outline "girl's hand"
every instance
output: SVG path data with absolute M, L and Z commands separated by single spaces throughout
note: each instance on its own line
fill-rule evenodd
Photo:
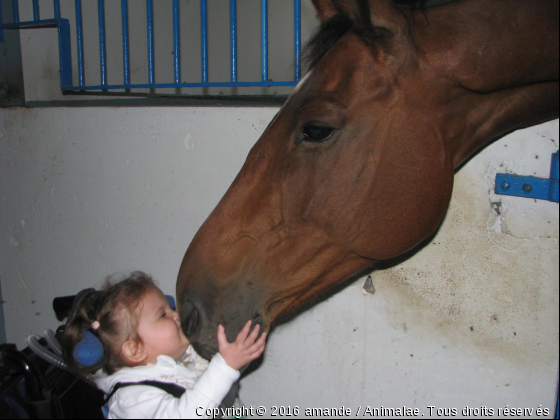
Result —
M 258 334 L 260 330 L 260 325 L 256 325 L 250 335 L 249 333 L 252 322 L 248 321 L 238 335 L 234 343 L 228 343 L 225 333 L 225 328 L 219 324 L 217 335 L 218 344 L 220 353 L 229 366 L 236 370 L 240 369 L 259 357 L 264 351 L 267 333 L 263 333 L 257 341 Z

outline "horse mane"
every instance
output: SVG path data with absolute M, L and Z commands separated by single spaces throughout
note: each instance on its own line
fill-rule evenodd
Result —
M 364 18 L 357 22 L 341 10 L 340 12 L 327 21 L 322 23 L 305 47 L 302 57 L 302 62 L 308 70 L 312 69 L 322 58 L 333 45 L 348 32 L 352 32 L 361 37 L 363 41 L 370 45 L 374 46 L 376 41 L 381 37 L 380 31 L 373 26 L 369 18 L 369 4 L 368 0 L 359 0 L 359 5 Z M 455 0 L 393 0 L 394 4 L 402 9 L 423 10 L 424 8 L 449 2 Z
M 327 21 L 323 22 L 306 45 L 302 55 L 302 62 L 309 70 L 316 66 L 316 65 L 331 47 L 345 34 L 354 28 L 355 23 L 346 13 L 339 13 Z

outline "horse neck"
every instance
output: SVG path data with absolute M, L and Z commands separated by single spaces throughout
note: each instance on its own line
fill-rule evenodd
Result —
M 444 86 L 442 95 L 448 102 L 441 107 L 445 109 L 441 114 L 447 131 L 446 135 L 456 168 L 475 152 L 497 138 L 515 129 L 540 123 L 558 117 L 559 89 L 558 2 L 542 0 L 528 2 L 523 0 L 472 0 L 449 4 L 445 6 L 427 10 L 422 14 L 416 13 L 412 32 L 422 66 L 433 80 Z

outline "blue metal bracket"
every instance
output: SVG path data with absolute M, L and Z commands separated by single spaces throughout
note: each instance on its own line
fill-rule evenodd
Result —
M 546 200 L 559 203 L 559 153 L 558 151 L 552 155 L 550 174 L 550 179 L 539 178 L 531 176 L 523 176 L 511 174 L 497 174 L 495 182 L 495 194 L 514 196 L 537 199 Z

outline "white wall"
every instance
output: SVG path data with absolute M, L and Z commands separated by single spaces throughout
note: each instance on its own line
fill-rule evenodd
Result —
M 415 407 L 428 416 L 427 405 L 439 408 L 490 407 L 545 407 L 554 412 L 558 369 L 558 204 L 494 195 L 491 191 L 496 170 L 548 176 L 550 154 L 558 149 L 558 120 L 512 134 L 484 150 L 458 173 L 450 211 L 434 242 L 403 264 L 372 274 L 376 292 L 372 295 L 362 293 L 363 279 L 275 331 L 270 338 L 263 365 L 242 381 L 241 397 L 248 406 L 287 406 L 305 408 L 350 407 L 354 414 L 359 407 Z M 139 269 L 151 272 L 165 291 L 172 294 L 181 259 L 192 237 L 234 179 L 249 150 L 277 111 L 273 108 L 16 108 L 0 110 L 0 274 L 2 281 L 8 340 L 23 348 L 27 336 L 58 325 L 50 305 L 55 296 L 74 294 L 83 288 L 100 285 L 106 274 Z M 501 215 L 496 215 L 492 203 L 501 202 Z

